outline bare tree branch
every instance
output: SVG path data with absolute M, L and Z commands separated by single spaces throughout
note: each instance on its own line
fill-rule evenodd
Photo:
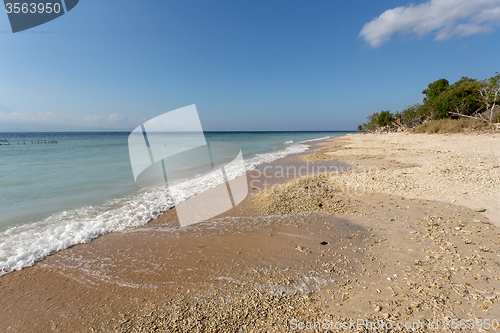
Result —
M 472 119 L 479 120 L 487 122 L 490 122 L 487 119 L 475 117 L 473 116 L 469 116 L 462 114 L 454 112 L 450 112 L 448 113 L 454 115 L 468 118 Z

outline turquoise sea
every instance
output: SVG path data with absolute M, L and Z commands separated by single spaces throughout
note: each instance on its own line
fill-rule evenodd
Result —
M 28 266 L 54 252 L 78 243 L 87 242 L 102 234 L 147 223 L 151 219 L 178 203 L 167 199 L 158 188 L 140 188 L 135 184 L 129 156 L 128 143 L 129 132 L 116 132 L 72 133 L 0 133 L 0 275 Z M 204 132 L 208 142 L 226 141 L 240 145 L 247 170 L 284 156 L 306 150 L 308 140 L 343 135 L 349 132 Z M 191 186 L 186 198 L 206 190 L 206 186 Z

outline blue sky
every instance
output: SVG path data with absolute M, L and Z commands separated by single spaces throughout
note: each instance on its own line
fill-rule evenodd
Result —
M 73 130 L 79 126 L 118 129 L 132 129 L 143 121 L 183 106 L 196 104 L 204 130 L 354 130 L 369 114 L 382 110 L 396 111 L 422 100 L 421 92 L 431 82 L 444 77 L 452 82 L 464 76 L 482 79 L 492 76 L 499 70 L 500 49 L 498 25 L 500 21 L 500 0 L 433 0 L 410 3 L 399 1 L 276 1 L 164 1 L 82 0 L 72 11 L 55 20 L 24 32 L 12 34 L 6 13 L 0 13 L 0 130 L 16 128 Z

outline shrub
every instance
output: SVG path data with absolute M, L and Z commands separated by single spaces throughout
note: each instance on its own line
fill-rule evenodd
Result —
M 379 113 L 377 112 L 367 117 L 368 122 L 362 125 L 362 128 L 369 130 L 373 130 L 380 127 L 387 126 L 392 126 L 393 123 L 395 119 L 393 114 L 389 111 L 382 111 Z
M 426 133 L 430 134 L 441 133 L 458 133 L 475 131 L 482 130 L 490 128 L 490 125 L 486 122 L 473 119 L 464 118 L 456 119 L 451 119 L 442 119 L 431 121 L 426 122 L 418 126 L 414 129 L 414 133 Z
M 427 88 L 422 92 L 425 96 L 422 104 L 409 105 L 401 112 L 397 112 L 393 115 L 390 111 L 383 111 L 375 113 L 367 117 L 368 122 L 362 125 L 362 129 L 368 131 L 387 126 L 393 128 L 414 128 L 422 123 L 419 131 L 451 133 L 488 127 L 488 125 L 480 121 L 476 122 L 462 119 L 458 122 L 428 122 L 433 120 L 461 118 L 461 116 L 478 117 L 479 112 L 486 110 L 492 110 L 496 104 L 500 104 L 500 74 L 487 80 L 479 81 L 475 79 L 464 77 L 450 85 L 449 81 L 445 79 L 440 79 L 429 84 Z M 495 115 L 492 121 L 496 123 L 500 123 L 500 115 Z

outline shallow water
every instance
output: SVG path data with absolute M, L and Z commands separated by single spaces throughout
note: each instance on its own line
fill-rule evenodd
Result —
M 86 242 L 102 234 L 144 224 L 176 204 L 196 194 L 218 185 L 220 180 L 208 178 L 182 184 L 169 190 L 177 193 L 175 202 L 168 196 L 164 187 L 140 189 L 135 183 L 131 167 L 127 142 L 129 133 L 0 133 L 0 139 L 6 139 L 11 145 L 0 145 L 0 275 L 30 265 L 50 254 L 78 243 Z M 308 147 L 303 141 L 346 134 L 345 132 L 204 132 L 208 142 L 233 142 L 241 147 L 247 170 L 290 154 L 304 151 Z M 229 174 L 228 178 L 237 178 L 237 174 Z

